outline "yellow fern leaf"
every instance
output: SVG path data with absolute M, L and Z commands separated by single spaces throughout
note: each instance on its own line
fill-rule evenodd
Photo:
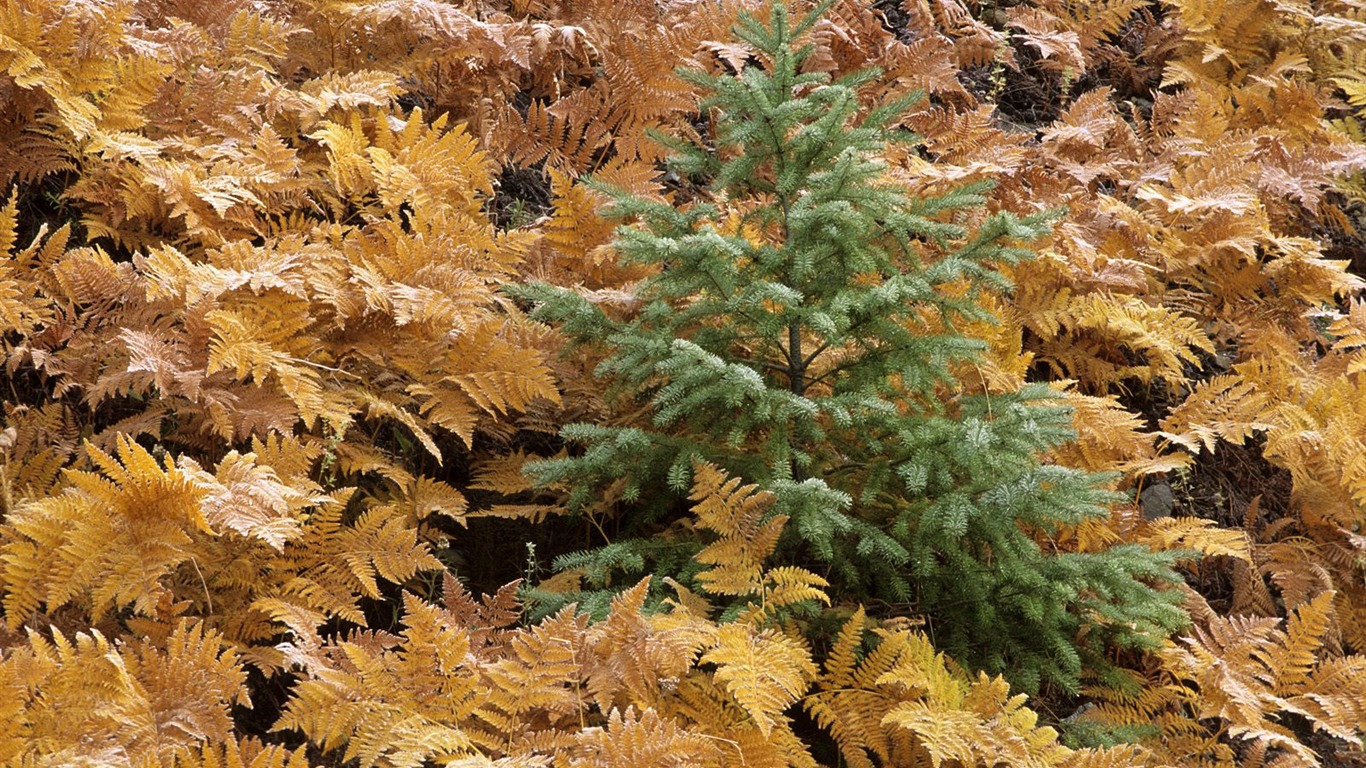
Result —
M 765 573 L 765 586 L 762 596 L 765 607 L 776 608 L 808 601 L 817 601 L 830 605 L 830 599 L 823 588 L 829 586 L 829 581 L 805 569 L 790 566 L 767 569 Z
M 778 536 L 787 518 L 777 515 L 765 522 L 761 522 L 765 513 L 776 501 L 771 493 L 759 491 L 756 485 L 741 486 L 739 478 L 729 478 L 722 470 L 708 463 L 698 462 L 694 466 L 695 477 L 693 490 L 689 497 L 694 503 L 693 510 L 698 519 L 700 527 L 720 534 L 721 538 L 698 553 L 695 558 L 699 563 L 717 566 L 696 576 L 700 584 L 712 594 L 756 595 L 764 590 L 763 562 L 776 546 Z
M 821 678 L 821 685 L 838 688 L 852 686 L 855 667 L 858 660 L 858 651 L 866 631 L 866 612 L 861 604 L 852 616 L 845 622 L 827 656 Z
M 705 768 L 722 765 L 722 753 L 717 743 L 704 735 L 687 731 L 671 720 L 663 718 L 652 708 L 638 714 L 634 709 L 622 710 L 612 709 L 609 714 L 606 726 L 585 728 L 577 734 L 569 764 L 575 768 L 618 768 L 622 766 L 657 766 L 661 768 Z
M 20 753 L 17 764 L 48 761 L 66 764 L 170 764 L 179 759 L 188 759 L 199 750 L 234 739 L 230 705 L 248 703 L 244 686 L 246 676 L 234 652 L 222 650 L 222 636 L 197 624 L 179 623 L 162 645 L 145 641 L 111 643 L 100 632 L 81 633 L 70 639 L 54 628 L 49 641 L 30 631 L 27 645 L 13 648 L 0 663 L 0 678 L 20 683 L 9 688 L 10 700 L 20 705 L 17 723 L 28 737 L 22 744 L 0 744 Z
M 302 746 L 292 751 L 278 745 L 265 745 L 255 739 L 229 739 L 223 742 L 204 745 L 196 751 L 178 756 L 173 764 L 173 768 L 311 768 L 306 754 L 307 748 Z
M 1218 375 L 1198 384 L 1178 407 L 1161 422 L 1159 435 L 1192 451 L 1213 450 L 1217 440 L 1221 438 L 1240 445 L 1256 431 L 1268 429 L 1271 425 L 1265 415 L 1265 396 L 1256 391 L 1255 385 L 1236 375 Z
M 417 538 L 417 533 L 393 507 L 381 506 L 363 512 L 353 526 L 346 529 L 339 535 L 336 543 L 337 555 L 358 582 L 366 596 L 376 598 L 380 597 L 376 575 L 394 583 L 403 583 L 422 570 L 441 570 L 441 564 Z
M 1227 732 L 1260 748 L 1280 751 L 1288 762 L 1317 766 L 1317 756 L 1294 732 L 1272 719 L 1288 711 L 1308 718 L 1315 729 L 1326 730 L 1354 744 L 1361 744 L 1361 701 L 1366 700 L 1366 679 L 1349 675 L 1366 663 L 1365 657 L 1353 656 L 1327 664 L 1320 658 L 1333 610 L 1333 592 L 1325 592 L 1299 607 L 1283 632 L 1274 618 L 1223 617 L 1208 613 L 1205 627 L 1197 627 L 1194 637 L 1183 639 L 1184 647 L 1172 647 L 1160 653 L 1167 670 L 1179 680 L 1198 684 L 1199 696 L 1189 697 L 1201 717 L 1217 717 L 1226 721 Z
M 765 570 L 764 561 L 775 550 L 787 517 L 783 515 L 764 516 L 777 500 L 772 494 L 753 485 L 741 486 L 739 478 L 728 478 L 725 472 L 707 462 L 697 461 L 694 465 L 694 484 L 690 497 L 699 527 L 720 534 L 720 538 L 693 556 L 698 563 L 712 566 L 695 577 L 704 590 L 716 595 L 755 596 L 760 602 L 745 616 L 752 621 L 762 621 L 776 608 L 811 600 L 830 603 L 822 588 L 829 583 L 809 570 L 790 566 Z
M 806 648 L 797 640 L 772 630 L 757 631 L 744 624 L 727 624 L 718 629 L 716 644 L 702 656 L 701 662 L 717 665 L 716 678 L 750 716 L 754 723 L 766 737 L 783 716 L 782 712 L 805 692 L 810 681 L 816 677 L 817 671 Z
M 192 533 L 211 532 L 200 503 L 204 493 L 187 474 L 167 461 L 163 464 L 129 438 L 121 438 L 114 458 L 89 445 L 85 450 L 101 472 L 67 472 L 68 487 L 59 495 L 34 501 L 13 512 L 6 524 L 11 533 L 3 552 L 7 588 L 4 600 L 7 622 L 16 627 L 42 603 L 53 610 L 88 592 L 97 617 L 115 608 L 129 606 L 142 615 L 154 616 L 170 593 L 163 580 L 180 564 L 192 557 Z
M 404 631 L 401 637 L 359 634 L 326 648 L 312 647 L 311 643 L 287 645 L 287 654 L 304 661 L 309 677 L 297 686 L 274 730 L 298 729 L 326 750 L 345 746 L 344 758 L 368 767 L 378 765 L 414 768 L 433 758 L 451 758 L 472 754 L 472 742 L 458 725 L 477 707 L 478 670 L 472 668 L 468 631 L 447 621 L 438 609 L 408 596 L 405 600 Z
M 370 70 L 363 70 L 343 74 L 331 72 L 322 77 L 304 83 L 300 90 L 302 95 L 308 98 L 312 109 L 318 116 L 325 116 L 332 110 L 350 111 L 362 106 L 383 107 L 402 92 L 395 73 Z M 321 135 L 330 136 L 325 127 Z
M 1223 556 L 1235 558 L 1252 564 L 1251 543 L 1243 530 L 1219 528 L 1214 521 L 1200 518 L 1169 518 L 1149 522 L 1133 539 L 1158 550 L 1169 549 L 1194 549 L 1208 556 Z
M 297 539 L 301 534 L 301 518 L 303 509 L 314 501 L 290 485 L 283 483 L 272 467 L 258 462 L 254 454 L 241 455 L 233 451 L 221 460 L 212 476 L 205 473 L 189 458 L 182 459 L 181 467 L 195 476 L 198 484 L 207 491 L 201 503 L 208 524 L 217 529 L 227 528 L 246 536 L 261 540 L 280 551 L 286 541 Z
M 576 650 L 583 645 L 588 619 L 567 608 L 532 627 L 517 632 L 508 639 L 509 652 L 486 669 L 489 685 L 474 716 L 490 725 L 496 734 L 504 734 L 526 713 L 539 710 L 558 716 L 579 712 L 582 693 L 573 686 L 581 674 Z
M 1156 764 L 1152 753 L 1144 747 L 1134 744 L 1123 744 L 1109 747 L 1075 750 L 1060 762 L 1060 768 L 1125 768 L 1132 766 Z
M 586 686 L 603 712 L 622 706 L 648 707 L 656 703 L 672 681 L 685 676 L 691 669 L 698 653 L 714 640 L 715 627 L 696 614 L 684 611 L 646 617 L 643 612 L 649 583 L 647 579 L 613 599 L 608 619 L 592 627 L 585 640 L 593 655 L 585 670 Z
M 1275 671 L 1278 689 L 1289 691 L 1299 687 L 1308 681 L 1316 666 L 1318 653 L 1323 646 L 1324 635 L 1328 629 L 1333 608 L 1334 592 L 1326 591 L 1311 600 L 1296 607 L 1286 626 L 1284 644 L 1256 650 L 1254 654 L 1262 658 L 1267 667 Z
M 988 741 L 989 735 L 982 730 L 979 716 L 969 711 L 937 708 L 923 701 L 901 703 L 883 718 L 884 724 L 907 730 L 913 734 L 928 754 L 932 765 L 938 768 L 945 760 L 961 762 L 966 765 L 975 763 L 975 752 L 977 744 Z

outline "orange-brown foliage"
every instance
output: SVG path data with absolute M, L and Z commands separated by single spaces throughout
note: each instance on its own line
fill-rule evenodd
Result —
M 1117 488 L 1167 483 L 1222 445 L 1251 443 L 1293 482 L 1274 519 L 1246 507 L 1157 521 L 1120 507 L 1109 523 L 1059 532 L 1055 546 L 1094 550 L 1121 540 L 1200 551 L 1227 593 L 1191 598 L 1196 627 L 1153 657 L 1127 659 L 1132 679 L 1097 681 L 1068 725 L 1147 737 L 1142 745 L 1070 750 L 1004 682 L 963 672 L 918 631 L 839 605 L 842 629 L 800 623 L 793 606 L 828 603 L 819 574 L 765 563 L 783 525 L 764 494 L 702 466 L 694 492 L 696 526 L 716 536 L 698 558 L 710 597 L 683 590 L 660 612 L 646 611 L 644 584 L 625 590 L 598 624 L 567 610 L 525 625 L 514 587 L 476 601 L 436 555 L 459 550 L 472 517 L 543 519 L 555 500 L 533 497 L 516 470 L 568 419 L 615 418 L 583 359 L 559 358 L 555 333 L 530 321 L 498 287 L 529 276 L 594 292 L 603 304 L 627 313 L 639 271 L 618 264 L 585 174 L 634 193 L 684 202 L 697 191 L 664 171 L 651 128 L 705 134 L 708 122 L 679 66 L 738 71 L 754 56 L 726 31 L 751 0 L 361 0 L 0 0 L 0 343 L 7 382 L 0 445 L 0 762 L 7 765 L 290 766 L 318 765 L 685 766 L 818 765 L 813 740 L 829 739 L 849 766 L 1318 765 L 1320 749 L 1361 750 L 1366 678 L 1366 382 L 1366 285 L 1346 261 L 1366 214 L 1366 12 L 1359 3 L 1246 0 L 1032 0 L 1020 4 L 841 0 L 810 33 L 811 66 L 837 75 L 878 66 L 862 95 L 869 107 L 918 90 L 926 97 L 900 120 L 924 145 L 888 152 L 889 171 L 915 192 L 992 179 L 991 206 L 1023 213 L 1066 208 L 1041 256 L 1014 269 L 1012 294 L 983 298 L 1001 322 L 973 329 L 991 348 L 963 385 L 997 393 L 1041 377 L 1069 390 L 1080 440 L 1053 459 L 1117 475 Z M 715 620 L 711 601 L 748 600 L 734 621 Z M 524 552 L 496 536 L 474 541 L 515 562 Z

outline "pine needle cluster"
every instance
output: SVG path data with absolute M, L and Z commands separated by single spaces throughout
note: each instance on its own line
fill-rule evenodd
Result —
M 838 596 L 881 600 L 929 616 L 942 646 L 961 659 L 991 671 L 1009 670 L 1027 687 L 1047 680 L 1073 687 L 1084 664 L 1098 662 L 1105 644 L 1150 645 L 1182 623 L 1178 594 L 1159 587 L 1177 580 L 1170 555 L 1124 545 L 1099 553 L 1056 553 L 1038 543 L 1059 527 L 1106 515 L 1111 498 L 1096 475 L 1040 463 L 1039 454 L 1070 439 L 1069 415 L 1046 386 L 991 396 L 959 387 L 955 371 L 977 360 L 986 344 L 961 329 L 991 319 L 980 297 L 1009 289 L 1000 268 L 1030 258 L 1029 242 L 1047 232 L 1049 217 L 992 213 L 974 227 L 964 227 L 965 213 L 984 204 L 984 184 L 968 185 L 938 196 L 911 195 L 884 158 L 887 146 L 917 140 L 898 123 L 916 95 L 864 108 L 858 89 L 879 75 L 870 69 L 837 79 L 803 67 L 813 48 L 803 42 L 825 7 L 796 19 L 777 3 L 766 20 L 744 15 L 736 30 L 753 55 L 735 74 L 687 73 L 703 91 L 712 134 L 702 141 L 666 135 L 673 172 L 705 189 L 690 205 L 614 191 L 610 214 L 632 222 L 619 230 L 614 246 L 624 264 L 650 266 L 654 274 L 636 286 L 634 312 L 615 315 L 580 292 L 541 284 L 514 290 L 575 342 L 608 350 L 597 371 L 626 406 L 643 407 L 649 418 L 633 424 L 575 424 L 563 429 L 573 454 L 529 467 L 537 483 L 568 488 L 569 508 L 582 511 L 606 497 L 616 499 L 624 530 L 644 538 L 674 521 L 695 461 L 710 461 L 774 494 L 776 510 L 791 519 L 787 555 L 825 569 Z M 621 541 L 598 553 L 618 558 L 633 545 Z M 596 559 L 590 552 L 565 563 L 586 566 Z M 657 545 L 640 538 L 636 550 L 644 556 Z

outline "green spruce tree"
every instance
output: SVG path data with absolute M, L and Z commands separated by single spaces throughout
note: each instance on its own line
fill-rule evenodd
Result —
M 736 76 L 687 73 L 710 94 L 700 107 L 713 121 L 714 139 L 702 144 L 665 136 L 676 174 L 705 185 L 701 200 L 682 207 L 616 193 L 609 214 L 637 222 L 620 230 L 615 245 L 621 259 L 659 269 L 638 287 L 636 311 L 620 320 L 571 290 L 540 284 L 513 289 L 576 343 L 610 350 L 596 372 L 631 409 L 646 403 L 653 418 L 645 428 L 579 424 L 563 429 L 573 455 L 536 464 L 529 470 L 540 484 L 571 487 L 570 508 L 580 508 L 624 481 L 625 530 L 640 537 L 560 560 L 559 566 L 583 566 L 600 586 L 615 568 L 687 570 L 676 546 L 646 538 L 683 514 L 693 459 L 705 459 L 778 495 L 777 509 L 788 516 L 789 555 L 822 562 L 837 596 L 891 601 L 930 618 L 935 639 L 962 662 L 1009 675 L 1027 688 L 1047 679 L 1072 689 L 1085 665 L 1098 665 L 1105 646 L 1152 644 L 1183 622 L 1178 591 L 1153 588 L 1177 580 L 1169 556 L 1126 545 L 1100 554 L 1049 553 L 1032 536 L 1105 514 L 1111 499 L 1094 475 L 1038 462 L 1038 454 L 1070 438 L 1069 416 L 1044 385 L 992 398 L 956 391 L 953 367 L 974 360 L 985 344 L 956 330 L 963 322 L 988 316 L 977 300 L 981 291 L 1009 288 L 998 267 L 1031 256 L 1026 244 L 1046 231 L 1046 218 L 991 214 L 971 232 L 953 222 L 984 202 L 982 185 L 931 198 L 911 196 L 893 181 L 880 157 L 888 143 L 915 140 L 892 124 L 910 105 L 902 100 L 864 111 L 856 89 L 877 75 L 867 71 L 835 81 L 802 68 L 811 48 L 798 44 L 828 4 L 796 21 L 777 3 L 766 23 L 745 15 L 735 31 L 755 52 L 755 61 Z

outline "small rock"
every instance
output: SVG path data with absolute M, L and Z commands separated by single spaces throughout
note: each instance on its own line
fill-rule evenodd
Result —
M 1144 517 L 1149 520 L 1154 520 L 1170 516 L 1175 504 L 1175 496 L 1169 484 L 1164 482 L 1152 483 L 1144 488 L 1139 497 L 1139 503 Z

